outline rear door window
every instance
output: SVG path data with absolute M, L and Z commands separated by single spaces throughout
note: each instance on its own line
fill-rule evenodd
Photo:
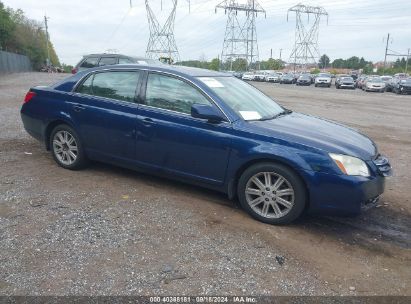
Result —
M 86 79 L 77 89 L 76 92 L 84 94 L 130 102 L 134 102 L 136 93 L 136 90 L 141 78 L 141 72 L 137 71 L 112 71 L 108 72 L 105 72 L 93 74 Z
M 110 65 L 117 64 L 117 58 L 115 57 L 103 57 L 100 59 L 99 66 Z
M 96 57 L 90 57 L 88 58 L 82 62 L 81 66 L 79 67 L 86 68 L 92 68 L 97 66 L 98 60 L 100 58 Z

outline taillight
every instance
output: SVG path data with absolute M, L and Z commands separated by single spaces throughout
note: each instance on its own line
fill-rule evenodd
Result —
M 36 96 L 36 93 L 31 91 L 29 91 L 26 95 L 24 99 L 24 103 L 28 103 L 32 98 Z
M 71 72 L 72 74 L 76 74 L 77 73 L 77 69 L 73 68 Z

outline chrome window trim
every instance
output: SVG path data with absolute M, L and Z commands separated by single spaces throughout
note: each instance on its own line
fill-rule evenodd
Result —
M 184 118 L 188 118 L 195 121 L 205 121 L 204 119 L 196 118 L 191 116 L 191 114 L 186 113 L 163 108 L 155 107 L 149 105 L 143 104 L 136 104 L 138 105 L 146 108 L 153 109 L 160 112 L 165 111 L 178 116 L 179 115 L 183 116 Z M 228 124 L 232 124 L 228 121 L 222 121 L 218 124 L 223 124 L 221 123 Z
M 186 81 L 190 83 L 208 97 L 213 104 L 221 111 L 226 118 L 227 122 L 231 123 L 233 122 L 224 111 L 212 97 L 195 83 L 189 79 L 183 76 L 174 74 L 170 72 L 158 70 L 159 69 L 140 68 L 136 67 L 137 68 L 123 68 L 119 67 L 121 68 L 100 69 L 86 74 L 82 77 L 79 80 L 73 88 L 71 92 L 76 93 L 82 95 L 90 96 L 94 96 L 95 95 L 91 95 L 83 94 L 75 92 L 75 91 L 81 83 L 82 84 L 83 80 L 87 77 L 99 72 L 104 71 L 108 72 L 109 71 L 140 71 L 155 72 L 160 74 L 169 75 Z M 137 103 L 135 104 L 143 105 L 145 105 L 141 103 Z M 174 112 L 181 113 L 181 112 L 174 111 Z M 202 76 L 197 76 L 200 77 Z
M 104 101 L 114 103 L 114 104 L 125 105 L 132 107 L 137 108 L 140 104 L 134 101 L 127 101 L 115 99 L 110 98 L 96 95 L 84 94 L 85 93 L 72 92 L 73 95 L 85 96 L 86 97 L 95 99 L 94 98 L 104 99 L 102 100 Z M 73 102 L 71 103 L 75 103 L 77 102 Z

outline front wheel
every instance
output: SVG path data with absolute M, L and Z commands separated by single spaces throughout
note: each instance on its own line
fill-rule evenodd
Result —
M 62 124 L 55 127 L 51 133 L 50 140 L 50 146 L 53 157 L 57 164 L 66 169 L 77 170 L 82 168 L 86 165 L 87 159 L 83 147 L 77 134 L 72 128 L 67 125 Z
M 244 210 L 257 220 L 270 224 L 286 224 L 291 222 L 298 218 L 304 210 L 306 202 L 306 192 L 305 187 L 299 176 L 287 167 L 279 164 L 271 163 L 260 163 L 252 166 L 245 171 L 240 178 L 237 191 L 240 203 Z

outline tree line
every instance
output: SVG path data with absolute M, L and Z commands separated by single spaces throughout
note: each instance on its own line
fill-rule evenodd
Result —
M 374 70 L 373 62 L 365 60 L 363 57 L 360 58 L 356 56 L 353 56 L 347 59 L 340 58 L 336 59 L 331 62 L 329 57 L 325 54 L 320 57 L 318 64 L 319 69 L 330 68 L 336 69 L 343 68 L 341 69 L 363 70 L 363 73 L 368 74 L 372 74 Z M 402 58 L 398 58 L 392 65 L 388 63 L 386 68 L 381 67 L 377 69 L 377 74 L 392 74 L 404 72 L 407 66 L 407 72 L 411 72 L 411 58 L 408 59 L 408 67 L 406 63 L 406 58 Z
M 248 70 L 280 70 L 284 68 L 284 62 L 280 60 L 271 58 L 267 60 L 259 61 L 255 62 L 248 66 L 246 59 L 242 58 L 238 58 L 232 61 L 223 62 L 219 59 L 215 58 L 210 61 L 208 61 L 202 58 L 198 60 L 190 60 L 177 62 L 176 65 L 180 65 L 192 67 L 202 68 L 219 71 L 220 70 L 235 71 L 242 72 Z
M 39 70 L 42 66 L 46 65 L 47 55 L 47 38 L 43 23 L 27 18 L 21 9 L 14 10 L 14 9 L 7 7 L 0 1 L 0 50 L 26 55 L 31 61 L 34 69 Z M 49 46 L 50 60 L 52 65 L 56 66 L 60 65 L 59 61 L 52 43 L 49 41 Z

